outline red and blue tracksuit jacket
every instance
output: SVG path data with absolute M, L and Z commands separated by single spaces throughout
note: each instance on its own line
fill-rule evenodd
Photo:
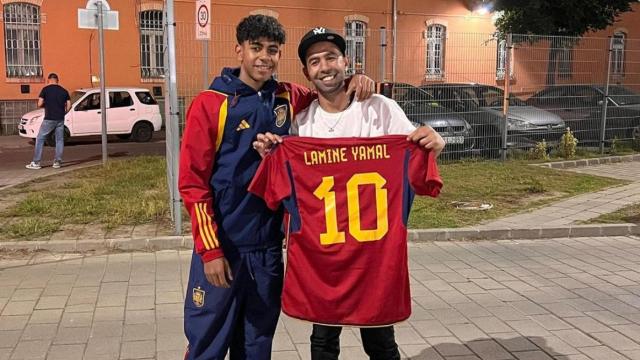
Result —
M 270 132 L 281 135 L 287 135 L 294 114 L 308 106 L 315 96 L 309 89 L 286 83 L 278 83 L 272 80 L 267 82 L 259 92 L 239 80 L 235 74 L 239 70 L 226 68 L 213 82 L 210 89 L 199 94 L 193 101 L 187 115 L 187 123 L 182 139 L 180 159 L 179 186 L 181 196 L 192 220 L 192 232 L 196 251 L 204 262 L 223 256 L 225 252 L 242 252 L 257 249 L 282 238 L 282 213 L 270 211 L 263 200 L 246 191 L 261 160 L 259 154 L 251 146 L 258 133 Z
M 258 92 L 238 79 L 239 70 L 226 68 L 213 82 L 209 90 L 203 92 L 194 99 L 188 111 L 180 156 L 179 191 L 191 218 L 194 247 L 185 302 L 184 328 L 189 344 L 185 360 L 223 360 L 228 349 L 232 359 L 270 360 L 271 346 L 280 311 L 280 298 L 282 287 L 282 209 L 271 211 L 262 199 L 248 192 L 248 187 L 262 159 L 252 146 L 257 134 L 268 132 L 286 136 L 295 113 L 307 107 L 315 96 L 310 90 L 293 85 L 268 81 Z M 234 277 L 230 288 L 216 288 L 206 280 L 203 268 L 204 263 L 223 256 L 229 261 Z

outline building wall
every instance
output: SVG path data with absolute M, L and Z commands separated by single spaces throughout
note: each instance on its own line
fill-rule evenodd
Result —
M 321 2 L 306 0 L 261 0 L 212 1 L 212 39 L 207 45 L 194 39 L 195 27 L 195 0 L 174 0 L 176 12 L 176 34 L 179 90 L 183 102 L 188 104 L 191 97 L 207 85 L 223 66 L 237 65 L 235 52 L 235 24 L 253 11 L 266 11 L 277 16 L 286 27 L 288 37 L 278 71 L 278 79 L 305 83 L 297 53 L 297 42 L 310 27 L 321 26 L 342 29 L 346 18 L 364 19 L 367 24 L 366 57 L 365 72 L 378 81 L 392 79 L 392 2 L 388 0 L 325 0 Z M 396 62 L 396 80 L 417 85 L 435 81 L 456 82 L 477 82 L 501 85 L 505 82 L 496 78 L 497 41 L 493 37 L 494 30 L 491 14 L 481 15 L 469 10 L 466 1 L 432 0 L 426 5 L 423 0 L 398 0 Z M 77 9 L 86 6 L 86 0 L 20 0 L 40 5 L 42 14 L 41 39 L 43 79 L 6 79 L 4 47 L 0 56 L 0 101 L 4 107 L 13 109 L 32 106 L 49 72 L 58 72 L 62 85 L 70 90 L 100 85 L 91 78 L 99 75 L 97 30 L 77 29 Z M 110 86 L 128 86 L 145 87 L 162 86 L 161 79 L 142 79 L 140 72 L 140 44 L 138 22 L 139 11 L 147 9 L 162 9 L 163 0 L 108 0 L 111 8 L 119 12 L 120 27 L 119 31 L 105 31 L 106 83 Z M 637 12 L 623 14 L 617 23 L 605 30 L 589 35 L 575 47 L 572 77 L 557 78 L 557 82 L 606 81 L 593 74 L 606 74 L 607 58 L 601 55 L 608 37 L 621 29 L 630 38 L 640 38 L 640 23 Z M 518 92 L 531 92 L 545 85 L 549 42 L 542 41 L 532 45 L 516 46 L 514 50 L 513 89 Z M 444 77 L 435 79 L 426 77 L 426 49 L 425 30 L 432 22 L 446 26 Z M 611 81 L 629 84 L 638 83 L 640 61 L 634 61 L 640 54 L 640 43 L 631 39 L 628 43 L 628 58 L 625 75 Z M 19 116 L 10 111 L 0 109 L 0 128 L 3 134 L 14 133 Z M 387 45 L 384 55 L 381 45 L 382 27 L 386 28 Z M 30 92 L 22 95 L 20 85 L 30 84 Z M 5 44 L 4 31 L 0 31 L 0 43 Z M 16 0 L 0 0 L 3 5 Z M 640 5 L 633 5 L 637 11 Z

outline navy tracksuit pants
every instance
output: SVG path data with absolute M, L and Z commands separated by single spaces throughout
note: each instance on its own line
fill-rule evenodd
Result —
M 271 358 L 272 342 L 280 312 L 280 303 L 283 279 L 283 266 L 281 245 L 269 248 L 243 253 L 227 257 L 233 272 L 233 280 L 230 288 L 218 288 L 209 283 L 204 275 L 203 264 L 199 255 L 194 253 L 192 257 L 189 280 L 185 302 L 184 327 L 189 346 L 184 360 L 223 360 L 228 349 L 231 360 L 240 360 L 244 359 L 259 360 Z

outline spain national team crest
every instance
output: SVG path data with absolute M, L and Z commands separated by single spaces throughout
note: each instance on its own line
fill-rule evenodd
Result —
M 205 291 L 199 287 L 197 288 L 193 288 L 193 292 L 192 299 L 195 306 L 200 308 L 204 306 L 205 295 Z
M 287 119 L 288 108 L 289 107 L 285 104 L 277 106 L 274 110 L 274 114 L 276 118 L 276 126 L 278 127 L 282 127 L 285 123 Z

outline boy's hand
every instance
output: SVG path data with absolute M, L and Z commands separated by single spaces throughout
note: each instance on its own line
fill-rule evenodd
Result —
M 256 139 L 253 143 L 253 148 L 263 157 L 273 148 L 274 144 L 282 143 L 282 137 L 278 135 L 268 132 L 263 134 L 261 133 L 257 135 Z
M 357 74 L 352 76 L 349 82 L 346 92 L 349 97 L 355 92 L 355 96 L 357 101 L 362 101 L 367 99 L 371 97 L 376 92 L 375 85 L 375 81 L 367 76 L 362 74 Z
M 230 282 L 233 281 L 233 277 L 231 269 L 229 264 L 225 257 L 221 257 L 204 263 L 204 272 L 207 279 L 211 284 L 217 287 L 230 288 Z
M 407 140 L 418 144 L 426 149 L 433 151 L 436 158 L 440 154 L 444 147 L 445 143 L 443 139 L 432 127 L 428 126 L 421 126 L 408 135 Z

